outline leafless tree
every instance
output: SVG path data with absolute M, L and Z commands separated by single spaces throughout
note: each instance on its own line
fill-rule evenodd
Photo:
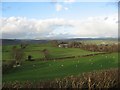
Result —
M 44 55 L 45 59 L 48 59 L 49 57 L 49 50 L 45 49 L 43 49 L 42 52 Z
M 58 45 L 58 41 L 56 40 L 52 40 L 51 42 L 52 46 L 57 47 Z
M 22 61 L 24 58 L 25 54 L 24 53 L 24 49 L 18 48 L 15 46 L 13 46 L 12 51 L 12 57 L 15 61 L 17 66 L 18 63 L 20 65 Z

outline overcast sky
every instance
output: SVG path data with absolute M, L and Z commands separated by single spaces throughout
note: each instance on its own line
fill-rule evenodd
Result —
M 118 10 L 117 3 L 113 2 L 77 2 L 74 0 L 64 0 L 64 2 L 15 2 L 3 2 L 2 5 L 2 17 L 0 17 L 0 21 L 2 21 L 2 29 L 1 27 L 2 33 L 2 38 L 25 39 L 55 39 L 83 37 L 90 37 L 88 38 L 95 37 L 117 37 L 118 35 Z

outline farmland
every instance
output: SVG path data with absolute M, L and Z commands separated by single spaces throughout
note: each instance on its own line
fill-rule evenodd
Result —
M 97 52 L 92 52 L 79 49 L 73 48 L 63 48 L 53 47 L 49 44 L 34 44 L 36 45 L 32 44 L 34 45 L 29 45 L 25 50 L 25 52 L 26 56 L 31 55 L 36 59 L 37 58 L 43 58 L 44 57 L 42 53 L 40 52 L 44 49 L 48 49 L 50 52 L 50 56 L 53 57 L 62 57 L 74 55 L 73 56 L 83 55 L 88 54 L 95 53 Z M 12 45 L 8 46 L 3 46 L 3 60 L 8 60 L 13 59 L 11 57 L 11 53 Z
M 116 63 L 118 63 L 117 58 L 118 60 L 117 55 L 115 52 L 114 54 L 102 55 L 95 56 L 92 58 L 89 57 L 77 59 L 77 58 L 70 60 L 64 59 L 66 60 L 58 61 L 41 61 L 43 62 L 37 61 L 30 62 L 28 61 L 24 62 L 22 66 L 17 68 L 16 68 L 10 72 L 10 73 L 3 76 L 3 81 L 7 81 L 22 80 L 22 81 L 27 80 L 45 80 L 57 78 L 71 75 L 77 75 L 81 73 L 90 71 L 102 69 L 117 68 L 118 64 Z
M 38 82 L 41 81 L 47 81 L 54 80 L 58 78 L 62 78 L 72 76 L 70 75 L 77 76 L 78 76 L 82 74 L 83 73 L 91 72 L 95 71 L 104 70 L 115 68 L 119 67 L 118 66 L 118 53 L 116 52 L 109 53 L 103 54 L 99 54 L 104 52 L 96 52 L 95 52 L 84 50 L 80 48 L 67 48 L 53 47 L 50 42 L 45 44 L 29 44 L 24 50 L 25 55 L 22 61 L 22 65 L 19 67 L 14 68 L 8 71 L 8 73 L 3 74 L 3 82 L 11 82 L 18 81 L 22 82 L 29 81 L 33 82 L 34 81 Z M 11 52 L 13 45 L 6 45 L 1 49 L 3 50 L 2 52 L 3 58 L 2 56 L 3 63 L 5 63 L 9 62 L 14 59 L 11 56 Z M 52 58 L 54 59 L 50 60 L 42 60 L 43 57 L 44 59 L 44 55 L 42 52 L 43 49 L 45 49 L 49 50 L 50 56 L 49 54 L 49 58 Z M 35 61 L 26 61 L 28 55 L 31 55 L 34 60 Z M 69 57 L 71 56 L 76 56 L 73 58 L 55 59 L 53 58 L 58 58 L 63 57 Z M 15 45 L 18 47 L 21 45 Z M 93 54 L 91 57 L 89 55 L 92 54 Z M 83 55 L 88 55 L 87 57 Z M 98 55 L 95 55 L 94 54 L 97 54 L 98 53 Z M 98 41 L 99 43 L 101 42 L 99 41 Z M 92 43 L 94 43 L 93 41 Z

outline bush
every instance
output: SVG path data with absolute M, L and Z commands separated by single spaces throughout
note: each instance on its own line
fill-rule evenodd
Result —
M 25 81 L 24 83 L 22 82 L 17 81 L 13 82 L 7 82 L 3 83 L 3 88 L 81 88 L 94 89 L 109 88 L 118 88 L 118 86 L 120 83 L 120 81 L 118 79 L 118 69 L 109 69 L 111 70 L 106 70 L 94 72 L 84 73 L 82 75 L 78 76 L 71 76 L 60 79 L 56 79 L 51 81 L 45 81 L 35 82 Z

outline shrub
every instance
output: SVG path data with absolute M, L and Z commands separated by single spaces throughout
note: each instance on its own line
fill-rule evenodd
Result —
M 34 82 L 26 81 L 23 83 L 24 82 L 19 82 L 19 81 L 3 83 L 3 88 L 68 88 L 66 89 L 73 88 L 80 88 L 95 89 L 110 88 L 118 88 L 118 86 L 120 83 L 120 81 L 118 79 L 118 69 L 109 69 L 111 70 L 106 70 L 94 72 L 84 73 L 82 75 L 78 76 L 72 76 L 71 74 L 71 76 L 60 79 L 56 79 L 51 81 L 46 81 Z

